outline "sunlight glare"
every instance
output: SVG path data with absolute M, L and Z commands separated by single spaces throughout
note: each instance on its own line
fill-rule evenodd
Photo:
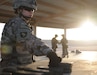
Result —
M 87 52 L 83 52 L 81 57 L 80 55 L 80 58 L 84 60 L 93 61 L 97 60 L 95 57 L 97 57 L 97 53 L 96 55 L 97 52 L 94 52 L 91 51 Z
M 63 37 L 60 35 L 64 34 L 64 30 L 62 29 L 54 28 L 42 27 L 37 27 L 37 34 L 36 32 L 37 37 L 42 39 L 45 40 L 51 40 L 55 35 L 56 33 L 58 36 L 57 40 L 58 39 L 59 40 Z
M 95 23 L 94 23 L 88 19 L 89 20 L 84 21 L 79 28 L 72 29 L 72 31 L 68 30 L 67 31 L 67 37 L 70 41 L 70 39 L 77 40 L 82 40 L 86 41 L 93 40 L 97 40 L 97 34 L 96 36 L 97 32 L 97 27 L 95 25 Z
M 82 23 L 80 28 L 87 29 L 95 29 L 95 27 L 96 27 L 94 23 L 88 19 Z

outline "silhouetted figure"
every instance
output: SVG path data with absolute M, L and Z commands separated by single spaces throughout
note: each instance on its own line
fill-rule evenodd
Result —
M 82 53 L 81 52 L 81 51 L 77 49 L 76 50 L 76 54 Z
M 51 41 L 52 45 L 52 49 L 53 49 L 55 53 L 57 48 L 58 48 L 57 43 L 58 45 L 58 40 L 56 39 L 58 36 L 59 35 L 55 35 L 55 37 L 53 37 Z
M 66 55 L 68 59 L 69 56 L 68 55 L 68 49 L 67 51 L 68 45 L 67 44 L 68 42 L 65 36 L 63 35 L 62 34 L 62 38 L 60 43 L 62 44 L 62 57 L 64 58 Z

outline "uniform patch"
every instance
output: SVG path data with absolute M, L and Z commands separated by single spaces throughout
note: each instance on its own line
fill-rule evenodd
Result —
M 24 38 L 27 36 L 27 32 L 21 32 L 20 35 L 23 39 Z

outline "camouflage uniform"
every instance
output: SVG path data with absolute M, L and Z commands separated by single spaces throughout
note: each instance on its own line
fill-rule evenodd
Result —
M 67 46 L 68 40 L 64 37 L 66 36 L 62 35 L 63 38 L 61 39 L 62 49 L 62 57 L 68 56 L 66 57 L 68 58 L 69 57 L 67 47 L 68 49 L 68 44 Z
M 2 50 L 1 54 L 3 55 L 1 55 L 3 60 L 8 59 L 8 61 L 9 63 L 13 61 L 14 62 L 18 64 L 18 63 L 20 64 L 24 64 L 31 63 L 32 61 L 32 53 L 34 53 L 36 55 L 47 55 L 48 51 L 49 52 L 53 50 L 51 49 L 47 46 L 38 38 L 33 35 L 31 30 L 23 19 L 19 17 L 17 17 L 11 20 L 5 25 L 4 30 L 2 34 L 2 38 L 1 43 Z M 8 57 L 10 58 L 7 58 Z
M 53 51 L 56 52 L 57 47 L 58 49 L 57 43 L 58 45 L 58 40 L 56 39 L 57 35 L 56 34 L 54 38 L 52 38 L 51 42 Z
M 0 64 L 0 66 L 5 67 L 5 70 L 7 67 L 7 70 L 12 70 L 10 71 L 14 70 L 12 69 L 17 70 L 17 67 L 27 64 L 32 63 L 32 56 L 33 54 L 37 56 L 45 55 L 49 58 L 50 62 L 49 60 L 49 66 L 56 66 L 61 62 L 61 58 L 56 55 L 52 50 L 53 49 L 51 49 L 38 38 L 32 34 L 32 29 L 31 29 L 26 21 L 27 20 L 33 17 L 29 17 L 22 14 L 23 13 L 18 10 L 21 10 L 25 8 L 26 8 L 31 11 L 36 10 L 37 10 L 37 7 L 36 0 L 14 0 L 14 9 L 16 13 L 17 15 L 18 13 L 18 16 L 12 19 L 7 23 L 6 24 L 2 33 L 1 44 L 1 56 L 2 60 Z M 21 7 L 23 8 L 20 8 Z

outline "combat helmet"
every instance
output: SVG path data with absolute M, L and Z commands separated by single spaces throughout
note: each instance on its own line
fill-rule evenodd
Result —
M 55 37 L 58 37 L 57 33 L 56 35 L 55 33 Z
M 32 9 L 37 10 L 37 5 L 36 0 L 14 0 L 13 3 L 13 9 L 16 10 L 20 7 L 22 6 L 27 7 Z

